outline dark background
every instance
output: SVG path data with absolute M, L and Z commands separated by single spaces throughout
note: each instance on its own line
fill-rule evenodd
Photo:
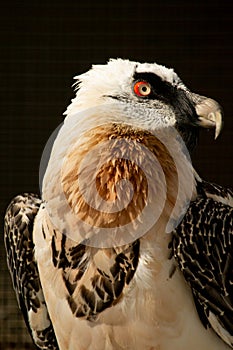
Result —
M 193 156 L 193 162 L 202 177 L 229 187 L 232 183 L 232 170 L 233 106 L 232 89 L 233 73 L 232 69 L 233 39 L 233 2 L 229 1 L 145 1 L 60 1 L 32 1 L 11 1 L 0 4 L 1 48 L 0 57 L 1 65 L 0 94 L 1 98 L 0 131 L 0 156 L 1 160 L 0 179 L 1 192 L 0 199 L 1 228 L 0 257 L 0 349 L 31 349 L 30 343 L 18 310 L 6 266 L 2 235 L 3 230 L 2 217 L 9 200 L 16 194 L 26 191 L 38 191 L 38 171 L 41 153 L 50 134 L 63 119 L 62 114 L 74 95 L 71 86 L 73 82 L 72 77 L 89 69 L 92 63 L 104 63 L 111 57 L 118 57 L 141 61 L 161 63 L 169 67 L 173 67 L 187 85 L 195 92 L 214 98 L 223 106 L 225 113 L 225 126 L 219 139 L 214 141 L 213 132 L 202 132 L 199 146 Z

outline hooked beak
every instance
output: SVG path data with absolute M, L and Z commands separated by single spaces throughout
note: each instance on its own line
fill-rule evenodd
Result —
M 207 128 L 215 128 L 215 139 L 218 137 L 221 131 L 223 125 L 222 114 L 222 109 L 221 107 L 215 100 L 201 96 L 195 94 L 194 98 L 193 99 L 196 103 L 195 107 L 197 115 L 199 116 L 197 124 L 202 127 Z

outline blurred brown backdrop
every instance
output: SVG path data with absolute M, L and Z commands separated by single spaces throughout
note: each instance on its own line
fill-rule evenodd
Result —
M 201 176 L 223 185 L 230 186 L 232 182 L 233 121 L 232 112 L 233 107 L 232 88 L 233 73 L 232 69 L 233 41 L 233 2 L 227 1 L 150 1 L 145 2 L 139 1 L 61 1 L 27 0 L 1 3 L 1 51 L 0 55 L 1 67 L 0 93 L 1 98 L 0 131 L 1 185 L 0 206 L 1 219 L 0 262 L 0 349 L 33 349 L 17 306 L 6 265 L 2 234 L 3 228 L 2 219 L 4 211 L 9 201 L 15 194 L 26 191 L 38 191 L 38 171 L 41 153 L 50 134 L 62 120 L 62 114 L 73 95 L 71 86 L 73 82 L 72 77 L 89 69 L 92 63 L 103 63 L 111 57 L 120 57 L 134 60 L 161 63 L 174 68 L 184 81 L 193 91 L 214 98 L 222 104 L 225 112 L 225 127 L 219 139 L 214 143 L 212 132 L 202 132 L 199 148 L 194 152 L 194 163 Z

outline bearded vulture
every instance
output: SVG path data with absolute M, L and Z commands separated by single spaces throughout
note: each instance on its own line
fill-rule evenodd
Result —
M 77 77 L 76 95 L 67 109 L 65 119 L 56 136 L 51 151 L 47 146 L 42 156 L 42 164 L 48 158 L 45 172 L 41 171 L 42 184 L 40 196 L 28 193 L 16 196 L 7 209 L 5 219 L 5 241 L 8 263 L 19 305 L 30 333 L 37 349 L 84 350 L 180 350 L 233 349 L 233 192 L 203 180 L 194 169 L 189 155 L 197 143 L 200 128 L 214 128 L 216 138 L 222 128 L 222 111 L 220 105 L 212 99 L 191 92 L 174 71 L 156 63 L 139 63 L 121 59 L 113 59 L 104 65 L 95 65 L 87 72 Z

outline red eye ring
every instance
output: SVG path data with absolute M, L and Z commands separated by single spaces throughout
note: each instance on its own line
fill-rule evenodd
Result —
M 136 82 L 133 89 L 135 94 L 138 96 L 143 97 L 148 96 L 151 92 L 151 86 L 148 82 L 144 81 L 139 81 L 137 82 Z

